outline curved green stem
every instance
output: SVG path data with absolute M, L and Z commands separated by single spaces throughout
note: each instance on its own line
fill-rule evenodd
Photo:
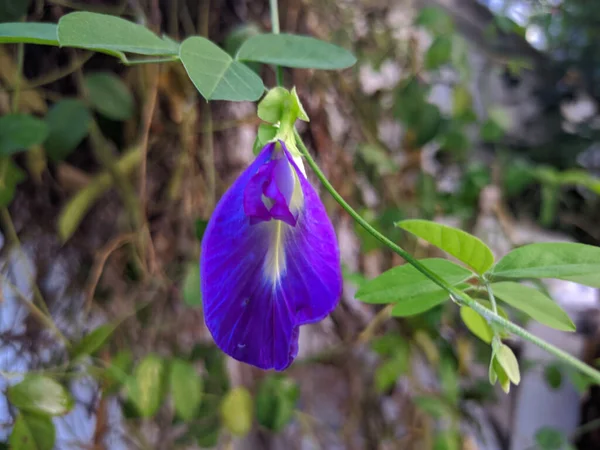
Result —
M 424 275 L 448 293 L 452 299 L 460 305 L 469 307 L 474 310 L 489 322 L 519 337 L 536 345 L 592 378 L 595 382 L 600 383 L 600 372 L 569 354 L 539 338 L 522 328 L 480 304 L 464 292 L 450 285 L 438 275 L 427 268 L 407 252 L 378 231 L 360 216 L 338 193 L 318 166 L 299 136 L 298 132 L 294 128 L 294 135 L 299 149 L 309 165 L 326 189 L 345 211 L 369 233 L 404 259 Z
M 494 314 L 498 314 L 497 308 L 497 304 L 490 283 L 486 281 L 485 284 L 486 289 L 489 297 L 492 308 L 492 310 Z

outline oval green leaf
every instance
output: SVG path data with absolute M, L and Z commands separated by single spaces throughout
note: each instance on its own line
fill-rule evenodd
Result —
M 569 440 L 561 430 L 550 427 L 543 427 L 538 429 L 535 435 L 536 450 L 569 450 Z
M 452 39 L 447 36 L 438 36 L 433 42 L 427 51 L 425 55 L 424 65 L 427 70 L 434 70 L 447 63 L 450 62 L 452 54 Z
M 176 359 L 171 362 L 170 369 L 170 389 L 173 400 L 175 411 L 180 418 L 184 420 L 189 421 L 195 417 L 202 398 L 202 392 L 203 386 L 202 379 L 192 365 L 185 361 L 180 359 Z
M 15 164 L 13 160 L 9 158 L 5 158 L 0 164 L 0 172 L 3 177 L 3 182 L 0 186 L 0 207 L 7 207 L 13 200 L 17 185 L 26 179 L 26 173 Z
M 249 38 L 242 45 L 238 51 L 236 58 L 239 60 L 252 61 L 288 67 L 314 69 L 324 69 L 328 70 L 343 69 L 353 66 L 356 62 L 356 58 L 348 51 L 338 46 L 312 37 L 289 34 L 261 34 Z
M 438 291 L 440 287 L 408 263 L 393 268 L 372 280 L 368 281 L 361 285 L 356 295 L 358 299 L 366 303 L 380 304 L 397 302 L 402 299 Z M 421 259 L 422 264 L 437 274 L 447 282 L 453 285 L 461 283 L 472 277 L 473 273 L 467 269 L 447 260 L 439 258 Z
M 49 128 L 49 133 L 44 143 L 44 147 L 49 158 L 55 161 L 60 161 L 67 157 L 82 141 L 87 136 L 92 117 L 88 109 L 83 102 L 77 99 L 66 99 L 58 102 L 51 108 L 46 117 L 46 122 Z
M 478 313 L 472 309 L 466 306 L 460 307 L 460 316 L 466 326 L 473 334 L 486 343 L 491 343 L 494 334 L 490 326 L 484 318 Z
M 55 428 L 50 417 L 45 415 L 33 414 L 26 414 L 20 413 L 16 419 L 9 440 L 10 449 L 15 450 L 53 450 L 56 436 Z
M 254 410 L 252 397 L 248 390 L 243 387 L 238 386 L 229 391 L 222 400 L 220 412 L 223 425 L 234 435 L 239 436 L 245 436 L 251 430 Z
M 52 416 L 63 415 L 70 411 L 74 405 L 74 401 L 68 391 L 59 383 L 51 378 L 41 375 L 27 375 L 21 382 L 8 388 L 8 399 L 13 405 L 22 411 L 37 414 L 44 414 Z
M 383 363 L 377 367 L 374 376 L 375 387 L 378 392 L 383 393 L 387 391 L 394 386 L 398 378 L 408 371 L 409 363 L 409 355 L 407 351 L 406 353 L 399 353 Z
M 164 392 L 164 363 L 162 359 L 156 355 L 147 355 L 139 364 L 136 368 L 133 376 L 128 383 L 128 396 L 132 400 L 141 416 L 147 418 L 153 416 L 160 407 Z
M 259 387 L 256 400 L 256 411 L 258 423 L 266 428 L 275 432 L 281 431 L 291 420 L 300 394 L 299 387 L 296 382 L 289 378 L 281 375 L 274 375 L 266 378 L 262 381 Z
M 83 337 L 71 350 L 71 357 L 75 359 L 82 356 L 88 355 L 92 355 L 103 346 L 115 330 L 115 326 L 111 324 L 104 324 L 95 329 L 90 333 Z
M 26 150 L 36 145 L 42 144 L 48 135 L 48 127 L 44 121 L 27 114 L 14 113 L 16 114 L 6 114 L 0 118 L 0 156 L 7 156 L 22 151 Z
M 112 120 L 121 121 L 125 121 L 132 117 L 135 109 L 134 99 L 129 89 L 121 79 L 115 75 L 109 72 L 96 72 L 86 76 L 84 80 L 85 85 L 91 106 L 101 114 Z
M 448 13 L 440 7 L 436 6 L 429 6 L 421 9 L 417 17 L 415 23 L 427 29 L 434 34 L 444 34 L 451 33 L 454 27 L 452 20 Z
M 392 316 L 397 317 L 407 317 L 423 313 L 447 301 L 450 297 L 447 291 L 440 289 L 435 291 L 400 299 L 395 305 L 392 311 Z M 471 286 L 466 283 L 456 285 L 456 287 L 461 290 L 465 290 Z
M 474 269 L 477 273 L 482 274 L 486 272 L 494 263 L 494 257 L 490 248 L 478 238 L 461 230 L 448 226 L 425 220 L 405 220 L 396 223 L 397 226 L 409 232 L 443 250 Z
M 182 293 L 183 299 L 186 305 L 193 308 L 202 306 L 202 297 L 200 287 L 200 269 L 198 263 L 193 263 L 188 266 L 183 280 L 182 289 Z
M 457 414 L 452 407 L 445 401 L 441 398 L 431 395 L 423 395 L 415 397 L 413 401 L 417 407 L 427 414 L 435 418 L 453 417 Z
M 563 375 L 560 364 L 552 363 L 545 366 L 544 371 L 544 378 L 547 383 L 551 389 L 556 390 L 560 388 L 562 384 Z
M 0 23 L 0 43 L 25 43 L 49 45 L 58 45 L 57 32 L 57 25 L 52 23 L 18 22 L 16 23 Z
M 238 61 L 234 61 L 232 57 L 212 42 L 202 37 L 195 36 L 187 39 L 181 44 L 179 56 L 190 78 L 203 97 L 207 100 L 252 101 L 258 100 L 264 92 L 264 86 L 260 77 L 248 67 Z
M 575 331 L 575 326 L 565 311 L 554 301 L 535 288 L 514 282 L 499 282 L 492 284 L 492 289 L 495 296 L 502 301 L 523 312 L 535 320 L 543 324 L 556 329 L 564 331 Z
M 494 279 L 508 278 L 513 279 L 540 278 L 553 278 L 576 282 L 581 284 L 600 288 L 600 247 L 576 243 L 535 243 L 520 247 L 511 251 L 498 262 L 491 272 Z
M 132 53 L 146 55 L 177 55 L 177 49 L 172 43 L 159 37 L 143 26 L 115 16 L 89 12 L 73 12 L 62 17 L 58 24 L 58 39 L 60 46 L 76 47 L 105 52 L 123 58 L 122 53 Z

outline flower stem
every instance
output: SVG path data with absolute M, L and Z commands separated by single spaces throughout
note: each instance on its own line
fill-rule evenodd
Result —
M 275 34 L 279 34 L 280 32 L 279 14 L 278 7 L 278 0 L 269 0 L 270 8 L 271 19 L 272 33 Z M 283 69 L 279 66 L 275 66 L 276 77 L 276 81 L 278 86 L 283 86 Z
M 308 164 L 315 173 L 328 192 L 352 218 L 358 222 L 365 230 L 400 256 L 433 282 L 450 294 L 451 298 L 460 305 L 470 307 L 491 323 L 521 338 L 534 344 L 590 377 L 596 382 L 600 384 L 600 372 L 569 354 L 539 338 L 531 333 L 480 304 L 464 292 L 449 284 L 438 275 L 427 268 L 407 252 L 378 231 L 360 216 L 338 193 L 318 166 L 299 136 L 298 132 L 294 128 L 294 133 L 298 147 Z

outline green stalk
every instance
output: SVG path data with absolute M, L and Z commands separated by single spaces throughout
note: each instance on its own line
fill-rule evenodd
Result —
M 485 307 L 460 290 L 449 284 L 438 275 L 427 268 L 411 255 L 378 231 L 367 222 L 344 200 L 327 179 L 314 160 L 295 129 L 294 133 L 299 150 L 326 189 L 345 211 L 369 233 L 404 259 L 416 269 L 437 285 L 450 294 L 451 298 L 460 305 L 467 306 L 474 310 L 489 322 L 519 337 L 536 345 L 576 369 L 592 378 L 595 382 L 600 383 L 600 372 L 569 354 L 539 338 L 524 329 Z
M 272 28 L 272 34 L 279 34 L 280 32 L 279 14 L 278 7 L 278 0 L 270 0 L 270 9 Z M 279 66 L 275 66 L 276 77 L 276 81 L 278 86 L 283 86 L 283 69 Z

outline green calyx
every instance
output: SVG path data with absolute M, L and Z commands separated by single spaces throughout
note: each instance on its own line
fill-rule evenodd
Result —
M 265 122 L 259 126 L 257 135 L 254 146 L 254 152 L 257 153 L 265 145 L 269 142 L 276 140 L 280 140 L 284 142 L 289 151 L 295 156 L 300 156 L 300 153 L 296 145 L 294 135 L 294 125 L 297 120 L 310 121 L 299 99 L 295 87 L 290 91 L 281 87 L 275 87 L 268 92 L 258 105 L 257 112 L 258 117 Z

